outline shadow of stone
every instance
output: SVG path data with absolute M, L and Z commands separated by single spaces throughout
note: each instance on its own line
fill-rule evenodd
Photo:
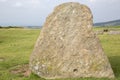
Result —
M 33 79 L 39 80 L 37 79 L 42 80 L 47 80 L 43 78 L 38 76 L 39 75 L 37 75 L 33 73 L 31 73 L 30 77 L 28 78 Z
M 113 70 L 116 77 L 120 77 L 120 56 L 112 56 L 108 58 L 110 59 L 109 60 L 111 64 L 111 66 Z

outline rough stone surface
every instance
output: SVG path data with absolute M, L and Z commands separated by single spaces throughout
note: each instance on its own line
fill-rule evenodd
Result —
M 41 77 L 48 79 L 63 78 L 76 78 L 83 77 L 96 77 L 98 78 L 103 77 L 114 78 L 114 75 L 106 55 L 105 55 L 101 46 L 99 42 L 99 40 L 94 33 L 93 34 L 92 27 L 93 23 L 92 16 L 90 9 L 86 6 L 82 4 L 71 2 L 69 3 L 65 3 L 56 7 L 53 13 L 48 16 L 46 21 L 42 29 L 39 37 L 37 41 L 30 59 L 30 68 L 33 72 Z

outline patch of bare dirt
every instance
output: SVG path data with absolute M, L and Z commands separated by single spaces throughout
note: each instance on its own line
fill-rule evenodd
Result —
M 4 57 L 0 57 L 0 62 L 4 61 L 6 59 Z
M 24 64 L 26 65 L 20 65 L 16 66 L 11 69 L 10 68 L 10 73 L 23 76 L 26 77 L 30 76 L 31 72 L 29 68 L 29 64 Z

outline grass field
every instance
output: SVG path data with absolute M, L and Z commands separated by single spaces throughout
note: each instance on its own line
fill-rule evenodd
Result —
M 39 35 L 40 31 L 41 30 L 35 29 L 0 29 L 0 80 L 46 80 L 41 78 L 40 78 L 34 74 L 32 74 L 29 76 L 25 76 L 21 73 L 24 73 L 24 71 L 25 70 L 21 71 L 17 69 L 22 67 L 22 69 L 27 68 L 29 67 L 24 65 L 27 65 L 29 62 L 29 58 L 33 48 L 36 40 Z M 100 40 L 105 52 L 109 59 L 111 64 L 116 77 L 116 79 L 114 80 L 120 80 L 120 35 L 99 35 Z M 110 79 L 106 79 L 86 78 L 79 78 L 77 79 L 57 79 L 60 80 L 108 80 Z M 100 28 L 96 28 L 95 30 L 102 29 Z M 15 70 L 18 72 L 13 71 L 11 70 Z M 120 30 L 120 28 L 115 28 L 118 29 Z

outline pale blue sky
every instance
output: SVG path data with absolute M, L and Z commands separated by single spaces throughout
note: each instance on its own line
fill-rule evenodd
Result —
M 92 11 L 94 19 L 94 22 L 102 22 L 109 21 L 113 20 L 120 19 L 120 0 L 0 0 L 0 25 L 6 25 L 6 26 L 10 25 L 25 26 L 32 25 L 39 26 L 43 25 L 45 20 L 48 15 L 49 14 L 53 11 L 54 7 L 62 3 L 67 2 L 78 2 L 82 4 L 84 4 L 88 6 L 89 6 Z

